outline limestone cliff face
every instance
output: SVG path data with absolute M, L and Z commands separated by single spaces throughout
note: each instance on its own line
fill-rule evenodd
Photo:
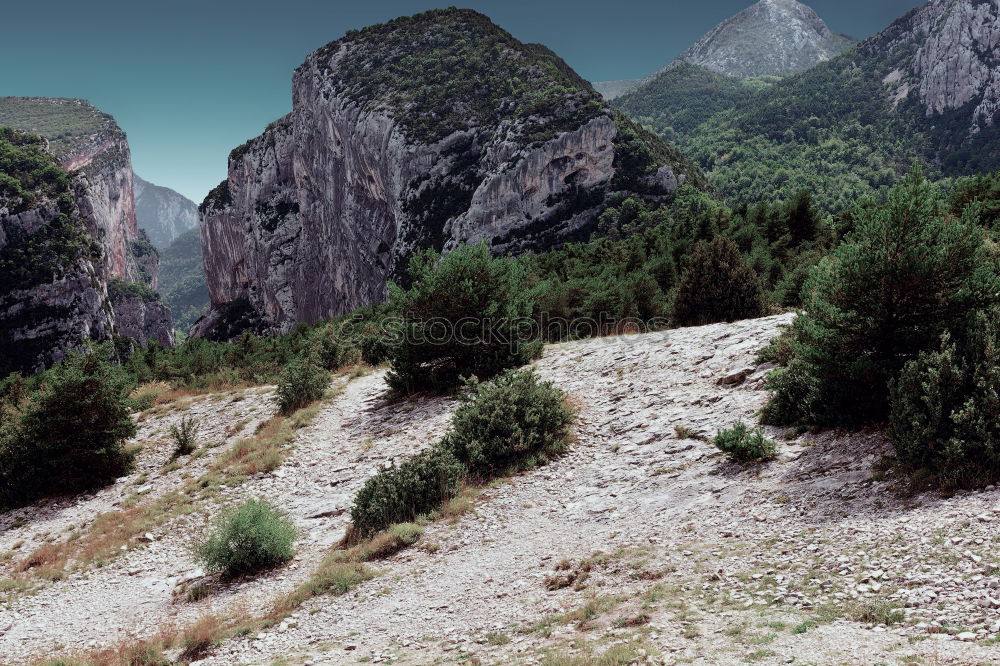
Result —
M 136 217 L 139 228 L 147 232 L 150 242 L 157 248 L 164 249 L 185 232 L 198 227 L 198 213 L 196 204 L 174 190 L 147 182 L 136 175 L 134 179 Z
M 0 325 L 6 339 L 34 341 L 22 346 L 18 368 L 32 372 L 62 357 L 67 349 L 79 347 L 86 338 L 103 339 L 119 333 L 132 336 L 139 344 L 154 338 L 169 344 L 173 336 L 168 309 L 149 306 L 143 310 L 157 313 L 142 314 L 143 327 L 133 325 L 139 318 L 129 304 L 123 303 L 122 320 L 107 294 L 108 282 L 115 280 L 157 288 L 158 254 L 136 222 L 131 156 L 126 136 L 113 119 L 80 99 L 0 97 L 0 124 L 44 138 L 44 149 L 67 174 L 67 186 L 62 199 L 40 191 L 25 212 L 26 202 L 8 201 L 0 207 L 0 216 L 8 239 L 17 242 L 6 249 L 22 256 L 26 248 L 45 247 L 52 236 L 65 246 L 60 230 L 67 224 L 84 237 L 73 236 L 71 246 L 84 248 L 64 262 L 35 272 L 30 281 L 14 280 L 18 262 L 12 259 L 0 280 L 5 286 L 0 292 L 4 307 Z
M 642 79 L 594 83 L 595 87 L 608 99 L 614 99 L 653 81 L 659 75 L 683 63 L 693 64 L 727 76 L 742 78 L 770 75 L 782 76 L 803 71 L 837 56 L 855 43 L 853 39 L 832 32 L 815 11 L 797 0 L 762 0 L 717 25 L 678 57 L 649 76 Z
M 171 346 L 175 343 L 170 309 L 160 300 L 148 300 L 136 295 L 115 295 L 110 300 L 115 316 L 115 321 L 119 334 L 131 339 L 141 346 L 155 341 L 164 346 Z
M 1000 45 L 1000 0 L 934 0 L 904 17 L 862 46 L 862 51 L 872 56 L 894 51 L 905 50 L 912 55 L 891 72 L 886 73 L 884 81 L 894 99 L 902 100 L 915 90 L 927 117 L 952 116 L 958 111 L 969 135 L 974 135 L 995 125 L 1000 107 L 1000 57 L 997 50 Z
M 101 278 L 101 268 L 88 255 L 73 253 L 36 275 L 29 271 L 0 270 L 0 350 L 0 375 L 18 371 L 29 374 L 40 371 L 63 357 L 69 350 L 79 348 L 87 339 L 108 339 L 114 330 L 114 314 L 109 304 L 105 284 Z M 11 202 L 0 200 L 0 260 L 13 256 L 23 257 L 24 240 L 43 235 L 60 222 L 61 208 L 54 199 L 48 198 L 31 209 L 11 214 Z
M 59 157 L 64 169 L 80 174 L 75 183 L 76 198 L 93 237 L 101 245 L 104 258 L 103 266 L 110 276 L 139 282 L 140 274 L 129 244 L 138 236 L 134 202 L 134 189 L 129 148 L 124 133 L 116 126 L 105 128 L 68 154 Z
M 293 76 L 293 112 L 230 155 L 229 178 L 201 204 L 204 256 L 213 310 L 192 332 L 221 338 L 235 315 L 266 329 L 287 330 L 297 322 L 332 316 L 385 298 L 387 280 L 401 276 L 413 251 L 429 247 L 446 251 L 463 242 L 488 241 L 496 253 L 540 250 L 590 233 L 604 198 L 626 181 L 647 196 L 666 196 L 682 182 L 703 183 L 701 173 L 674 151 L 615 114 L 588 85 L 545 48 L 521 44 L 474 11 L 446 10 L 406 18 L 350 35 L 311 54 Z M 413 68 L 474 61 L 481 73 L 450 72 L 450 81 Z M 475 61 L 479 53 L 454 52 L 471 44 L 490 52 L 489 60 Z M 619 162 L 626 145 L 637 160 L 623 167 Z M 529 107 L 531 92 L 546 96 Z

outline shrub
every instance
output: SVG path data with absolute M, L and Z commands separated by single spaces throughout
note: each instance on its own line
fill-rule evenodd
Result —
M 436 446 L 413 457 L 396 467 L 391 467 L 380 472 L 366 482 L 356 495 L 351 514 L 352 522 L 362 536 L 369 537 L 397 523 L 410 522 L 436 508 L 459 493 L 466 471 L 463 465 L 446 449 Z
M 565 404 L 565 394 L 550 383 L 540 381 L 531 369 L 509 370 L 489 383 L 481 383 L 474 379 L 468 381 L 467 388 L 453 417 L 451 430 L 442 442 L 478 481 L 532 466 L 565 450 L 573 417 L 571 409 Z
M 357 364 L 362 361 L 362 352 L 357 342 L 350 334 L 346 323 L 340 322 L 338 323 L 330 323 L 321 329 L 317 343 L 317 354 L 319 363 L 328 370 L 335 370 L 348 366 Z
M 1000 327 L 996 313 L 991 318 L 981 313 L 976 316 L 967 338 L 957 343 L 946 333 L 938 350 L 925 352 L 906 365 L 898 378 L 891 386 L 890 436 L 899 460 L 910 469 L 926 472 L 941 485 L 949 488 L 983 486 L 1000 479 Z
M 257 572 L 289 561 L 295 555 L 293 546 L 296 536 L 296 529 L 284 513 L 263 500 L 250 499 L 235 509 L 226 512 L 218 522 L 214 531 L 197 549 L 198 556 L 208 570 L 220 572 L 228 576 L 235 576 Z
M 820 385 L 820 379 L 811 374 L 810 369 L 802 360 L 792 358 L 786 368 L 779 368 L 769 373 L 766 379 L 766 387 L 773 393 L 761 412 L 761 424 L 779 426 L 783 425 L 822 422 L 824 418 L 822 396 L 824 392 Z
M 173 457 L 175 458 L 193 453 L 197 445 L 196 439 L 199 428 L 199 424 L 196 419 L 187 415 L 183 415 L 179 423 L 172 425 L 170 429 L 172 439 L 174 440 L 174 450 Z
M 88 355 L 73 352 L 42 378 L 42 388 L 30 395 L 18 409 L 8 407 L 0 411 L 0 498 L 0 505 L 28 502 L 45 495 L 84 491 L 111 483 L 131 470 L 134 454 L 125 449 L 125 441 L 136 434 L 136 425 L 131 421 L 128 394 L 133 386 L 123 370 L 112 363 L 110 345 L 96 346 Z
M 904 621 L 905 615 L 901 609 L 885 599 L 876 599 L 857 603 L 852 610 L 851 616 L 855 621 L 868 624 L 891 625 L 900 623 Z
M 713 444 L 720 450 L 727 454 L 732 461 L 742 463 L 757 460 L 766 460 L 776 457 L 776 443 L 766 438 L 761 428 L 750 430 L 743 422 L 738 422 L 728 429 L 719 431 L 713 440 Z
M 679 326 L 692 326 L 754 318 L 764 315 L 767 308 L 766 299 L 757 274 L 749 267 L 733 241 L 723 236 L 718 236 L 710 242 L 698 242 L 680 279 L 673 305 L 673 319 Z
M 934 190 L 916 168 L 905 180 L 891 190 L 884 205 L 864 205 L 855 212 L 855 231 L 811 272 L 803 291 L 805 313 L 795 322 L 793 348 L 800 365 L 774 380 L 776 406 L 769 407 L 768 413 L 790 424 L 832 426 L 884 418 L 888 411 L 888 383 L 906 363 L 922 351 L 934 347 L 943 332 L 960 326 L 967 313 L 990 306 L 1000 297 L 1000 279 L 985 244 L 984 232 L 969 214 L 960 221 L 948 215 Z
M 321 398 L 330 381 L 330 375 L 318 362 L 312 354 L 304 354 L 291 361 L 279 379 L 276 391 L 276 402 L 282 414 L 289 414 Z
M 402 394 L 422 390 L 445 390 L 458 386 L 462 375 L 489 378 L 507 368 L 522 366 L 541 351 L 541 343 L 533 338 L 525 341 L 518 328 L 532 312 L 532 304 L 528 295 L 527 272 L 522 263 L 506 257 L 493 258 L 484 242 L 475 246 L 463 246 L 442 257 L 431 251 L 416 254 L 410 262 L 409 271 L 412 287 L 407 290 L 395 285 L 390 285 L 390 306 L 403 323 L 398 339 L 392 347 L 390 361 L 391 369 L 387 377 L 390 387 Z

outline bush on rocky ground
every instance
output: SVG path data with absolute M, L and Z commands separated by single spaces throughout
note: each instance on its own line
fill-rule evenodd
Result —
M 132 466 L 134 453 L 125 449 L 125 442 L 137 432 L 131 419 L 129 394 L 134 386 L 125 372 L 111 361 L 111 347 L 106 344 L 95 347 L 89 354 L 71 352 L 65 360 L 46 374 L 41 388 L 14 401 L 8 399 L 0 407 L 0 505 L 8 506 L 26 503 L 47 495 L 77 492 L 101 487 L 128 473 Z
M 938 349 L 922 353 L 906 365 L 899 377 L 891 386 L 890 436 L 898 458 L 907 468 L 922 472 L 942 486 L 950 488 L 983 486 L 1000 479 L 1000 316 L 996 313 L 978 313 L 963 340 L 956 340 L 946 333 Z
M 330 381 L 330 375 L 321 365 L 315 355 L 306 353 L 292 360 L 280 377 L 276 391 L 275 399 L 282 414 L 287 415 L 314 402 L 322 397 Z
M 718 236 L 709 242 L 703 241 L 697 244 L 679 281 L 673 304 L 673 319 L 676 324 L 682 326 L 693 326 L 748 319 L 763 316 L 767 310 L 767 301 L 758 276 L 747 264 L 735 243 L 725 236 Z
M 187 415 L 183 415 L 180 421 L 170 427 L 171 438 L 174 440 L 174 448 L 173 457 L 177 458 L 184 455 L 188 455 L 194 452 L 197 446 L 197 436 L 199 428 L 199 423 L 194 417 Z
M 463 246 L 443 256 L 431 251 L 416 254 L 409 264 L 410 289 L 404 289 L 396 285 L 390 285 L 390 307 L 402 323 L 390 352 L 390 371 L 386 379 L 392 389 L 403 394 L 424 390 L 447 390 L 459 386 L 463 375 L 487 379 L 506 369 L 523 365 L 540 352 L 541 344 L 534 333 L 524 340 L 521 326 L 532 313 L 532 301 L 528 293 L 527 271 L 523 263 L 504 257 L 492 257 L 489 248 L 484 244 Z
M 263 500 L 249 499 L 238 507 L 225 513 L 220 519 L 206 540 L 197 546 L 198 557 L 208 570 L 221 573 L 230 577 L 253 573 L 279 565 L 290 560 L 294 555 L 294 542 L 296 538 L 296 530 L 290 519 L 281 511 Z
M 727 454 L 732 461 L 740 463 L 772 459 L 776 454 L 776 443 L 766 437 L 760 428 L 751 430 L 745 423 L 738 422 L 730 428 L 718 432 L 713 440 L 713 444 L 721 451 Z
M 385 469 L 367 481 L 355 497 L 351 513 L 353 525 L 363 537 L 370 537 L 394 524 L 410 522 L 438 507 L 442 503 L 458 495 L 466 473 L 464 466 L 447 450 L 438 445 L 411 458 L 399 465 Z
M 564 451 L 567 445 L 573 411 L 566 405 L 564 393 L 546 382 L 540 382 L 532 370 L 508 371 L 488 384 L 470 380 L 452 422 L 452 430 L 438 444 L 400 464 L 382 471 L 368 481 L 356 495 L 351 515 L 354 526 L 361 537 L 368 538 L 398 523 L 411 522 L 457 496 L 464 481 L 481 482 L 493 477 L 532 466 Z
M 487 384 L 470 379 L 452 420 L 452 428 L 442 442 L 465 466 L 473 480 L 481 481 L 534 466 L 565 451 L 574 414 L 565 401 L 565 394 L 548 382 L 540 381 L 532 369 L 507 371 Z

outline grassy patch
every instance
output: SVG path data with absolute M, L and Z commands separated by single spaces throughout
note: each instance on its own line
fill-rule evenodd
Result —
M 890 625 L 902 622 L 904 618 L 902 610 L 885 599 L 877 599 L 858 603 L 851 611 L 851 618 L 858 622 L 871 624 Z

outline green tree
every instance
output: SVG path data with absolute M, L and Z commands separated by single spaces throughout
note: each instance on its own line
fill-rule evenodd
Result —
M 887 416 L 889 381 L 921 351 L 933 347 L 943 332 L 959 327 L 967 314 L 997 302 L 1000 286 L 995 263 L 984 246 L 984 232 L 969 213 L 960 220 L 948 214 L 932 186 L 926 182 L 916 167 L 906 179 L 892 189 L 885 204 L 861 206 L 855 215 L 855 231 L 812 271 L 803 289 L 805 313 L 795 322 L 794 365 L 773 381 L 777 392 L 765 417 L 772 420 L 810 422 L 816 425 L 848 424 Z
M 993 313 L 975 313 L 967 335 L 960 341 L 945 333 L 938 349 L 924 352 L 905 366 L 899 377 L 891 386 L 890 435 L 899 460 L 909 468 L 926 473 L 943 487 L 982 486 L 1000 478 L 1000 315 Z
M 451 451 L 468 469 L 470 476 L 479 481 L 533 466 L 563 452 L 567 447 L 573 412 L 565 403 L 565 394 L 549 382 L 540 381 L 531 369 L 509 370 L 489 383 L 470 381 L 452 420 L 452 428 L 441 444 Z
M 673 306 L 673 320 L 680 326 L 691 326 L 761 317 L 766 311 L 766 300 L 758 276 L 747 264 L 733 241 L 723 236 L 718 236 L 710 242 L 701 242 L 696 246 L 680 279 Z
M 540 351 L 541 343 L 534 339 L 521 339 L 522 325 L 532 313 L 532 302 L 528 294 L 527 271 L 522 263 L 506 257 L 492 257 L 486 243 L 473 246 L 463 246 L 443 256 L 429 250 L 413 256 L 409 268 L 412 286 L 409 290 L 390 284 L 390 306 L 402 323 L 399 338 L 392 349 L 387 381 L 394 390 L 404 393 L 430 389 L 437 390 L 456 387 L 463 375 L 488 378 L 507 368 L 523 365 Z
M 307 352 L 293 359 L 282 373 L 279 379 L 275 394 L 275 401 L 282 414 L 288 415 L 322 398 L 324 393 L 330 382 L 330 373 L 320 365 L 316 354 Z
M 106 343 L 94 348 L 90 354 L 71 353 L 44 377 L 42 388 L 27 399 L 14 426 L 7 425 L 7 440 L 0 454 L 0 473 L 3 483 L 0 499 L 7 504 L 26 502 L 45 495 L 78 492 L 106 485 L 130 471 L 134 455 L 125 449 L 125 442 L 137 432 L 130 415 L 128 395 L 134 384 L 126 373 L 111 361 L 111 346 Z

